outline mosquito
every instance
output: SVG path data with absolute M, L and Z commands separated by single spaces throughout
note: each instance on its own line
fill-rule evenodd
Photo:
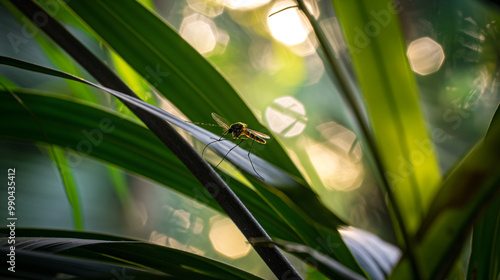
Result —
M 207 144 L 204 148 L 202 152 L 202 158 L 204 153 L 208 146 L 216 142 L 227 140 L 222 137 L 228 134 L 232 134 L 234 140 L 240 139 L 240 141 L 226 153 L 219 163 L 216 165 L 216 169 L 220 165 L 232 150 L 241 144 L 244 140 L 251 139 L 252 141 L 250 149 L 248 153 L 248 157 L 252 167 L 255 173 L 263 180 L 264 179 L 256 170 L 250 157 L 254 142 L 257 142 L 262 144 L 266 144 L 266 139 L 270 139 L 270 136 L 260 132 L 247 128 L 247 124 L 240 122 L 238 122 L 231 124 L 224 118 L 215 113 L 210 114 L 217 123 L 217 125 L 212 124 L 200 123 L 195 123 L 198 124 L 214 126 L 218 126 L 224 129 L 224 133 L 220 137 L 220 138 Z

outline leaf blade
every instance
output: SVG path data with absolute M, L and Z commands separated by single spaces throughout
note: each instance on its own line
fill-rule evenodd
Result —
M 226 264 L 205 257 L 175 249 L 135 240 L 121 241 L 112 241 L 105 239 L 89 239 L 43 237 L 24 235 L 23 238 L 16 240 L 17 250 L 21 252 L 42 252 L 69 257 L 69 260 L 60 258 L 55 261 L 63 261 L 67 264 L 77 263 L 92 269 L 97 265 L 101 266 L 100 273 L 106 272 L 111 273 L 113 269 L 118 269 L 122 266 L 132 267 L 131 272 L 139 272 L 143 271 L 155 275 L 159 272 L 178 277 L 199 277 L 211 279 L 262 279 L 254 275 Z M 5 236 L 0 239 L 0 244 L 7 245 L 8 228 L 0 228 L 0 235 Z M 64 235 L 55 230 L 45 230 L 45 234 L 56 235 Z M 79 262 L 74 258 L 86 258 L 87 262 Z M 32 230 L 25 232 L 19 228 L 19 233 L 37 232 Z M 80 233 L 81 237 L 87 233 Z M 103 238 L 107 235 L 98 235 Z M 89 259 L 92 263 L 86 264 Z M 59 269 L 64 268 L 60 265 Z
M 273 175 L 268 177 L 274 180 L 267 183 L 278 189 L 267 188 L 259 188 L 259 192 L 289 226 L 310 246 L 315 247 L 319 246 L 324 248 L 322 238 L 334 238 L 336 243 L 341 246 L 332 252 L 329 248 L 325 248 L 330 254 L 342 261 L 352 269 L 360 273 L 363 273 L 339 235 L 336 228 L 339 225 L 344 223 L 326 208 L 321 202 L 313 191 L 285 173 L 259 158 L 254 158 L 255 165 L 263 164 L 266 168 L 264 170 Z M 0 57 L 0 63 L 49 74 L 78 81 L 96 87 L 114 95 L 122 100 L 129 102 L 140 107 L 147 111 L 167 120 L 180 127 L 189 131 L 199 139 L 207 143 L 212 141 L 213 135 L 194 125 L 183 121 L 149 104 L 118 92 L 65 73 L 33 64 L 27 62 Z M 237 159 L 247 154 L 238 148 L 235 152 L 228 156 L 228 160 L 234 157 L 233 163 L 243 168 L 250 170 L 249 164 Z M 296 212 L 302 207 L 307 215 L 303 215 L 303 211 L 299 211 L 303 219 L 297 219 Z M 327 229 L 317 232 L 317 225 L 320 225 Z M 292 200 L 286 199 L 282 202 L 283 194 Z M 275 208 L 278 203 L 282 207 Z M 296 211 L 289 211 L 295 207 Z
M 77 1 L 67 3 L 85 22 L 131 66 L 141 75 L 157 88 L 163 95 L 193 121 L 206 122 L 212 112 L 217 112 L 223 115 L 233 122 L 240 121 L 247 123 L 249 127 L 260 130 L 261 125 L 248 107 L 222 75 L 194 49 L 186 42 L 170 27 L 153 13 L 134 1 L 122 1 L 118 2 L 98 1 L 90 3 Z M 278 142 L 269 140 L 267 151 L 263 156 L 266 160 L 296 176 L 301 177 L 298 171 Z
M 498 151 L 497 144 L 500 140 L 500 110 L 497 109 L 483 142 L 478 144 L 453 170 L 446 179 L 438 192 L 420 229 L 415 239 L 418 256 L 421 260 L 425 260 L 424 274 L 425 278 L 444 279 L 454 264 L 474 222 L 489 203 L 500 196 L 500 151 Z M 408 258 L 403 258 L 401 263 L 396 267 L 391 279 L 398 279 L 407 273 L 405 266 Z

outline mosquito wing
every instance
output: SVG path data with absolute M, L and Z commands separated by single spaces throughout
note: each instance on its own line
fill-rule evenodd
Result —
M 246 130 L 256 135 L 257 136 L 258 136 L 265 139 L 270 139 L 270 136 L 267 135 L 263 133 L 253 130 L 246 128 Z
M 226 130 L 228 130 L 230 127 L 230 125 L 228 121 L 224 118 L 215 113 L 213 113 L 211 114 L 213 118 L 218 124 L 218 125 Z

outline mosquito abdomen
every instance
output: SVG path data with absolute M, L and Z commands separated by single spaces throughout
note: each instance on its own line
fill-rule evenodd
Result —
M 246 133 L 247 136 L 253 140 L 257 142 L 262 144 L 266 144 L 266 141 L 263 139 L 251 133 Z

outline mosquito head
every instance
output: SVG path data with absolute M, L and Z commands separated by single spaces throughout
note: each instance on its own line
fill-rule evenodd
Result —
M 231 126 L 236 126 L 244 128 L 248 127 L 247 126 L 247 124 L 240 122 L 236 122 L 238 123 L 235 123 Z
M 246 124 L 239 122 L 232 124 L 227 132 L 228 133 L 232 133 L 234 139 L 238 138 L 244 131 L 246 126 Z

